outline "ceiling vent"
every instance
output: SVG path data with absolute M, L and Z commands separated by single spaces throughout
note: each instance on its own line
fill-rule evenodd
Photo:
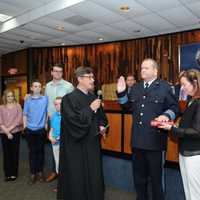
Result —
M 79 26 L 91 23 L 94 22 L 92 20 L 85 18 L 79 15 L 77 15 L 64 19 L 64 21 L 69 23 L 75 25 Z

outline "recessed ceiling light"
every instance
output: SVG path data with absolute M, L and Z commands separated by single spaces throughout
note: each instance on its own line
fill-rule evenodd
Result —
M 139 30 L 134 30 L 134 33 L 138 33 L 142 31 L 138 29 Z
M 120 10 L 124 12 L 129 12 L 130 8 L 128 5 L 122 5 L 121 7 L 120 5 Z
M 98 38 L 99 41 L 103 41 L 105 39 L 102 38 Z
M 10 16 L 3 14 L 0 13 L 0 22 L 4 22 L 9 19 L 13 17 L 11 16 Z
M 60 31 L 64 31 L 64 26 L 58 25 L 57 24 L 56 29 Z

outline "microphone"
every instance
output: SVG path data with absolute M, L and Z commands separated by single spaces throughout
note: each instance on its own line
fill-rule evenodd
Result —
M 102 90 L 98 90 L 97 93 L 97 98 L 100 100 L 104 99 L 103 98 L 102 94 Z M 96 113 L 97 111 L 98 110 L 93 111 Z
M 103 99 L 102 90 L 98 90 L 97 93 L 97 98 L 101 100 Z

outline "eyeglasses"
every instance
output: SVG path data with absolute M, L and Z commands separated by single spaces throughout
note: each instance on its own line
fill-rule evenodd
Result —
M 92 79 L 95 80 L 95 77 L 91 75 L 86 76 L 88 75 L 84 75 L 80 77 L 85 77 L 90 79 L 91 81 Z
M 53 72 L 60 73 L 64 72 L 61 70 L 53 70 Z

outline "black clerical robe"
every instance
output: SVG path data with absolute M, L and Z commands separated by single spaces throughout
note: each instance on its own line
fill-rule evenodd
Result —
M 104 187 L 102 165 L 101 153 L 100 146 L 99 129 L 99 125 L 106 125 L 107 120 L 102 108 L 97 110 L 97 112 L 92 111 L 90 107 L 91 102 L 96 99 L 96 96 L 90 93 L 89 94 L 85 94 L 81 91 L 79 89 L 75 89 L 72 93 L 68 94 L 63 97 L 61 111 L 61 133 L 60 156 L 60 163 L 58 183 L 58 190 L 57 199 L 68 200 L 104 200 Z

